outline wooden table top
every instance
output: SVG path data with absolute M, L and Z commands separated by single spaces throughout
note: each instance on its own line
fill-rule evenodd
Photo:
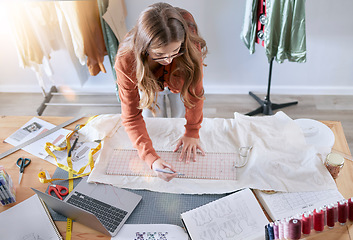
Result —
M 0 165 L 4 166 L 11 177 L 14 183 L 16 190 L 16 198 L 17 202 L 9 205 L 0 207 L 0 213 L 35 194 L 29 187 L 33 187 L 44 192 L 48 185 L 40 183 L 37 176 L 40 171 L 47 170 L 52 176 L 56 168 L 54 165 L 30 154 L 22 150 L 20 150 L 0 160 Z M 4 140 L 32 118 L 34 116 L 0 116 L 0 154 L 14 147 L 4 142 Z M 343 226 L 336 224 L 335 228 L 329 230 L 326 226 L 322 233 L 316 233 L 313 229 L 309 236 L 305 236 L 305 239 L 346 240 L 353 239 L 353 228 L 350 222 Z M 336 179 L 336 183 L 341 194 L 347 199 L 353 196 L 353 162 L 345 159 L 345 164 L 338 178 Z M 335 142 L 333 149 L 349 156 L 351 155 L 343 130 L 341 123 L 337 121 L 321 121 L 325 124 L 332 130 L 335 136 Z M 83 239 L 87 240 L 92 239 L 110 239 L 110 237 L 104 235 L 92 229 L 78 223 L 74 221 L 72 232 L 72 239 L 75 240 Z M 32 159 L 31 165 L 27 167 L 23 175 L 20 187 L 18 184 L 19 170 L 16 164 L 16 160 L 20 157 L 28 157 Z M 72 118 L 69 117 L 50 117 L 37 117 L 56 125 L 58 125 Z M 56 224 L 65 240 L 66 232 L 66 222 L 62 222 L 57 221 Z M 66 127 L 66 129 L 73 130 L 76 124 L 84 124 L 88 118 L 83 118 Z

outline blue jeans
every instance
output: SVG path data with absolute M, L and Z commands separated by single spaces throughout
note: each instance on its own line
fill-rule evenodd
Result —
M 156 117 L 161 117 L 165 118 L 168 117 L 166 103 L 168 97 L 169 101 L 171 112 L 170 117 L 173 118 L 184 118 L 185 116 L 185 107 L 180 97 L 180 93 L 173 93 L 167 88 L 165 88 L 163 92 L 159 92 L 158 96 L 157 103 L 160 109 L 156 108 Z M 152 113 L 149 109 L 145 108 L 142 113 L 143 117 L 153 117 Z

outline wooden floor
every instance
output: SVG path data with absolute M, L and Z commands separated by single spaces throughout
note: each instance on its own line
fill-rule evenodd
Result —
M 298 96 L 290 95 L 272 95 L 270 100 L 274 103 L 282 103 L 294 101 L 300 102 L 296 105 L 280 109 L 293 119 L 302 118 L 308 118 L 318 120 L 332 120 L 341 121 L 350 149 L 353 150 L 353 96 L 329 96 L 315 95 L 311 96 L 307 95 Z M 120 113 L 120 106 L 107 106 L 107 104 L 116 105 L 118 104 L 115 94 L 106 94 L 104 95 L 76 96 L 72 95 L 64 96 L 54 96 L 49 103 L 56 103 L 85 104 L 89 103 L 96 104 L 103 104 L 106 106 L 47 106 L 42 115 L 45 116 L 75 116 L 82 115 L 89 116 L 101 114 L 111 114 Z M 257 102 L 248 95 L 206 95 L 204 107 L 204 117 L 211 118 L 217 117 L 222 118 L 233 118 L 235 112 L 237 112 L 245 114 L 255 109 L 259 106 Z M 30 94 L 16 93 L 0 93 L 0 115 L 14 116 L 27 115 L 37 115 L 37 109 L 44 99 L 42 94 L 28 93 Z M 257 95 L 263 100 L 264 94 Z

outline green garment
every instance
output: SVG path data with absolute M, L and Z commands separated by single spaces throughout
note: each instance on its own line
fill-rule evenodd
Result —
M 264 45 L 266 54 L 269 62 L 274 58 L 278 63 L 282 63 L 286 59 L 292 62 L 306 62 L 306 41 L 305 18 L 305 0 L 266 0 L 266 19 L 264 29 Z M 257 14 L 258 0 L 247 0 L 244 21 L 243 29 L 241 34 L 241 38 L 252 55 L 255 51 L 255 43 L 257 31 Z
M 100 18 L 102 27 L 103 35 L 111 66 L 113 75 L 114 77 L 114 81 L 116 81 L 117 76 L 114 67 L 116 54 L 117 54 L 119 43 L 115 35 L 108 24 L 107 23 L 103 18 L 103 16 L 107 10 L 109 4 L 109 0 L 97 0 L 99 11 Z M 119 101 L 118 91 L 118 87 L 116 83 L 116 94 Z

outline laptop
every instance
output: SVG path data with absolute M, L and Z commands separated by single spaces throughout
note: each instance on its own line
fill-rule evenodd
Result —
M 87 177 L 84 177 L 80 182 L 63 201 L 57 198 L 33 188 L 32 189 L 45 203 L 48 206 L 58 213 L 109 236 L 115 236 L 119 231 L 142 198 L 142 197 L 136 194 L 120 188 L 105 184 L 87 183 Z

